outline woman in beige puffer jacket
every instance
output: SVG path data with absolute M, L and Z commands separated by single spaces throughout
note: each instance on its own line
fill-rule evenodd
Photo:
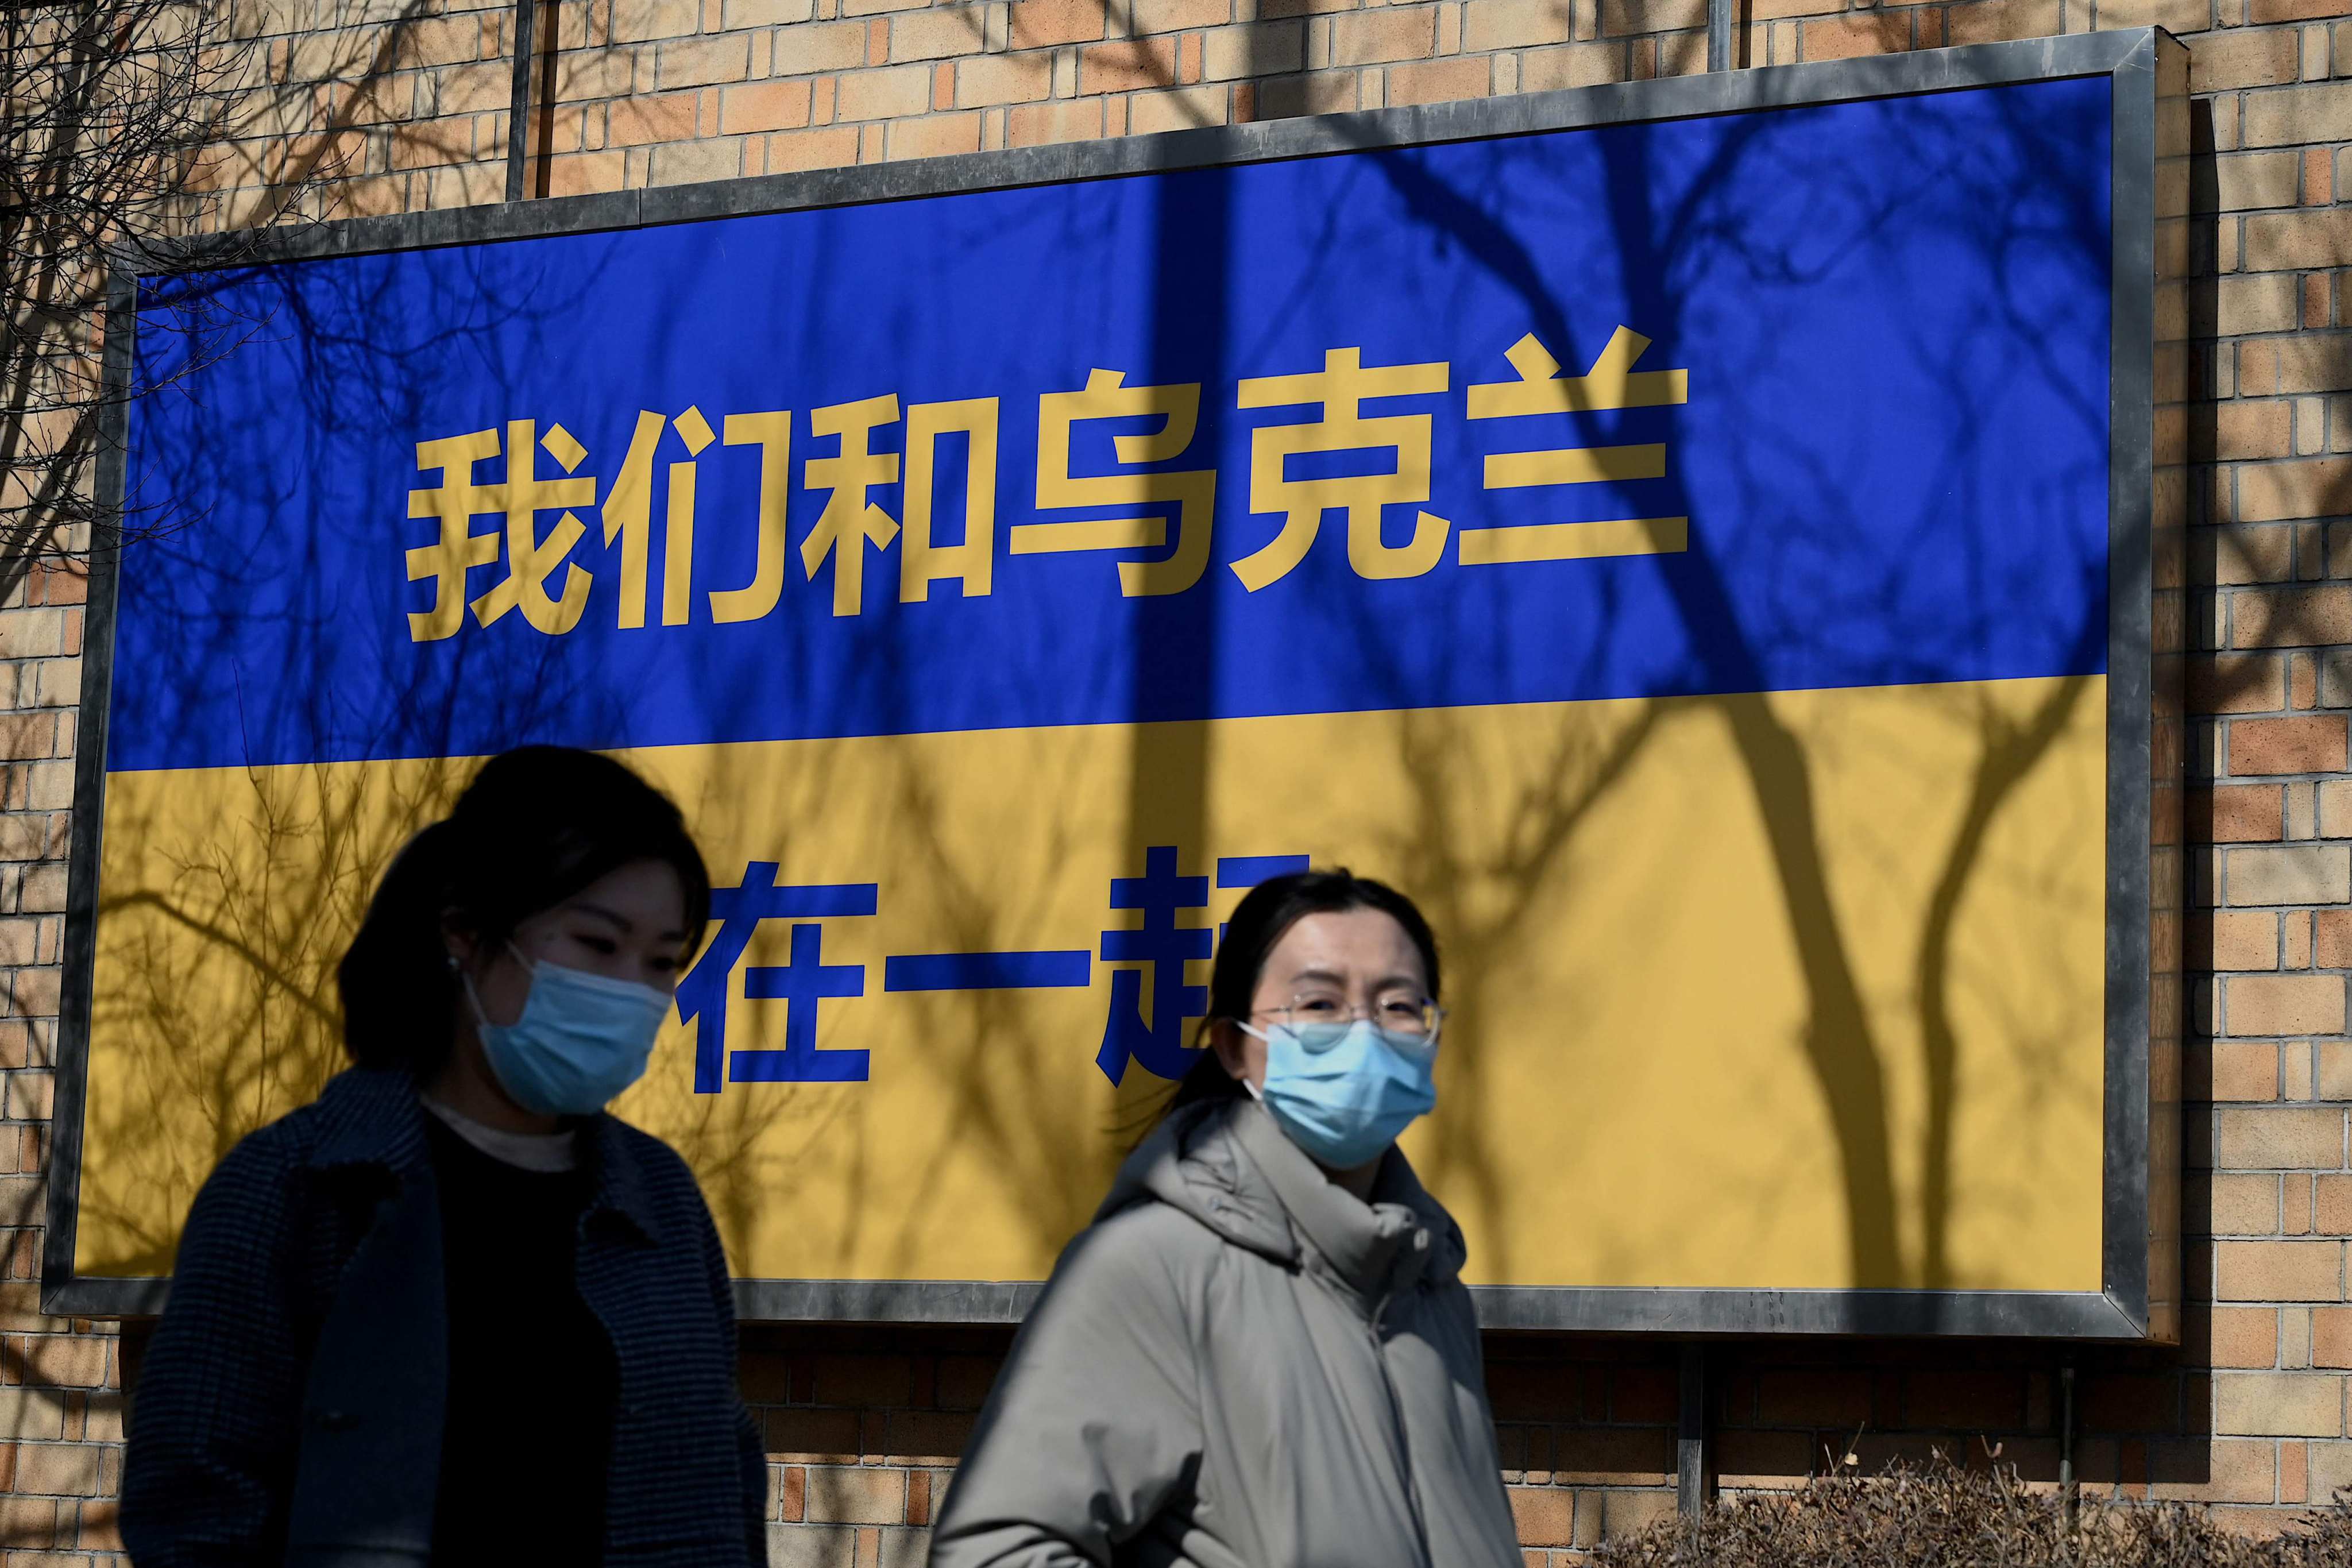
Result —
M 1413 1110 L 1436 1047 L 1438 963 L 1427 925 L 1411 903 L 1385 886 L 1339 871 L 1298 873 L 1260 885 L 1235 912 L 1215 962 L 1206 1051 L 1159 1126 L 1128 1160 L 1091 1226 L 1069 1245 L 1014 1345 L 946 1499 L 932 1542 L 931 1568 L 1074 1568 L 1080 1563 L 1210 1568 L 1515 1568 L 1521 1562 L 1501 1477 L 1459 1230 L 1390 1141 Z

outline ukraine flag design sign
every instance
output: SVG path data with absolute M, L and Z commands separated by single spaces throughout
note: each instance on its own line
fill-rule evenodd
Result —
M 2166 1333 L 2161 1169 L 2148 1108 L 2168 1092 L 2179 757 L 2161 707 L 2178 622 L 2178 523 L 2150 475 L 2168 41 L 2143 33 L 1861 63 L 376 223 L 146 267 L 113 349 L 131 402 L 119 479 L 131 537 L 100 563 L 79 830 L 52 1299 L 82 1311 L 152 1308 L 192 1193 L 237 1137 L 309 1099 L 339 1064 L 332 968 L 390 855 L 495 751 L 532 741 L 606 750 L 653 777 L 688 810 L 720 890 L 651 1075 L 616 1108 L 686 1152 L 712 1199 L 749 1310 L 767 1316 L 1011 1317 L 1192 1058 L 1217 924 L 1256 880 L 1313 862 L 1392 879 L 1429 910 L 1447 958 L 1440 1107 L 1405 1146 L 1465 1226 L 1490 1321 L 1537 1325 Z

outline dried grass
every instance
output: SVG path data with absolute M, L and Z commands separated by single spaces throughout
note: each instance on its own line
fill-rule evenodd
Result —
M 1814 1479 L 1792 1494 L 1743 1497 L 1709 1509 L 1694 1528 L 1671 1519 L 1594 1551 L 1596 1568 L 2352 1568 L 2352 1501 L 2310 1510 L 2273 1539 L 2254 1539 L 2229 1528 L 2204 1508 L 2182 1504 L 2084 1503 L 2071 1531 L 2054 1491 L 2029 1488 L 2008 1469 L 1969 1470 L 1948 1463 L 1919 1469 L 1898 1463 L 1874 1476 L 1832 1475 Z

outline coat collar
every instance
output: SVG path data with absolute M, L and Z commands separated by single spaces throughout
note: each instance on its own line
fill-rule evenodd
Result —
M 353 1068 L 332 1078 L 311 1108 L 320 1127 L 308 1164 L 320 1171 L 363 1166 L 382 1168 L 404 1180 L 429 1168 L 424 1110 L 415 1079 L 403 1070 Z M 593 1181 L 588 1212 L 613 1214 L 651 1242 L 660 1237 L 642 1170 L 620 1121 L 603 1112 L 586 1119 L 580 1129 L 583 1152 Z
M 1422 1187 L 1401 1152 L 1391 1149 L 1379 1173 L 1373 1202 L 1367 1204 L 1333 1182 L 1285 1134 L 1261 1105 L 1246 1100 L 1234 1103 L 1229 1124 L 1235 1142 L 1266 1182 L 1297 1229 L 1339 1282 L 1371 1309 L 1387 1297 L 1427 1279 L 1442 1282 L 1454 1277 L 1458 1268 L 1458 1237 L 1451 1220 Z

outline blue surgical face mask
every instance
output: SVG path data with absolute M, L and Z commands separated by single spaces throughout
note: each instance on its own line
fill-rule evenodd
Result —
M 506 1093 L 522 1109 L 542 1115 L 584 1115 L 597 1111 L 644 1075 L 658 1031 L 671 1006 L 670 995 L 655 988 L 550 963 L 535 963 L 517 951 L 515 954 L 532 978 L 520 1016 L 511 1025 L 494 1025 L 485 1016 L 469 976 L 460 973 L 489 1067 Z
M 1382 1030 L 1367 1019 L 1349 1023 L 1283 1024 L 1263 1033 L 1243 1023 L 1242 1030 L 1267 1043 L 1266 1074 L 1257 1096 L 1293 1142 L 1327 1167 L 1340 1170 L 1358 1168 L 1380 1155 L 1411 1122 L 1434 1107 L 1434 1039 Z

